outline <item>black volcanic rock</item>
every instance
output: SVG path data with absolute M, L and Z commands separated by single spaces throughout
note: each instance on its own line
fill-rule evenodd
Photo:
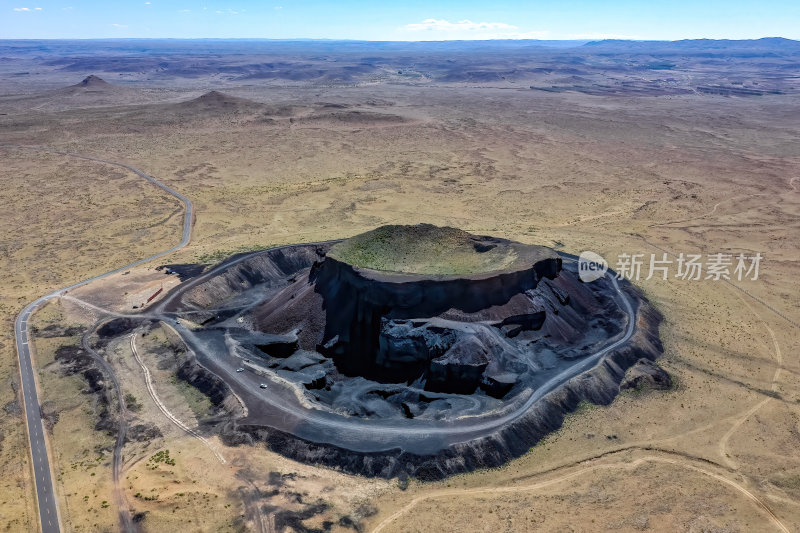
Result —
M 669 374 L 652 361 L 647 359 L 642 358 L 637 361 L 627 372 L 623 380 L 620 384 L 620 390 L 633 389 L 639 390 L 645 388 L 659 390 L 665 390 L 670 388 L 672 383 Z
M 175 375 L 180 379 L 187 382 L 197 388 L 207 396 L 213 405 L 217 406 L 222 404 L 229 393 L 227 385 L 219 378 L 198 364 L 194 357 L 187 357 L 179 367 Z
M 177 109 L 196 111 L 222 111 L 226 112 L 233 111 L 258 110 L 264 107 L 263 105 L 247 99 L 233 96 L 214 90 L 213 90 L 198 97 L 175 105 Z
M 101 78 L 95 75 L 89 75 L 79 83 L 72 86 L 76 88 L 99 89 L 109 88 L 113 86 Z
M 279 363 L 277 368 L 297 372 L 317 364 L 324 360 L 322 356 L 315 352 L 298 351 L 284 359 Z
M 457 342 L 443 355 L 431 361 L 428 367 L 426 390 L 463 394 L 471 394 L 477 389 L 489 361 L 489 351 L 477 336 L 466 336 Z
M 254 345 L 263 352 L 273 357 L 282 358 L 286 358 L 295 353 L 298 349 L 298 342 L 296 337 L 285 336 L 281 337 L 275 336 L 275 338 L 263 341 Z
M 481 379 L 480 386 L 487 394 L 495 398 L 503 398 L 512 388 L 516 383 L 519 377 L 516 373 L 504 371 L 496 365 L 494 367 L 488 366 Z
M 460 274 L 423 274 L 381 271 L 356 266 L 343 261 L 335 245 L 322 262 L 312 268 L 310 279 L 315 283 L 315 291 L 322 295 L 327 313 L 323 343 L 328 347 L 327 354 L 335 358 L 340 369 L 347 374 L 365 375 L 385 379 L 399 369 L 381 363 L 389 352 L 380 351 L 382 320 L 434 317 L 449 312 L 465 316 L 494 308 L 499 315 L 507 315 L 501 309 L 516 296 L 535 288 L 541 279 L 556 277 L 561 269 L 561 259 L 549 248 L 524 245 L 501 239 L 470 236 L 475 255 L 503 248 L 511 258 L 501 269 Z M 541 325 L 541 306 L 529 298 L 517 299 L 520 326 L 531 328 Z M 399 353 L 404 350 L 397 342 L 391 342 L 390 353 Z M 392 239 L 397 239 L 395 227 L 391 227 L 388 249 L 392 248 Z M 437 238 L 438 234 L 425 227 L 425 238 Z M 447 231 L 444 237 L 451 237 L 450 228 L 440 228 Z M 430 359 L 428 355 L 420 355 L 419 360 Z
M 422 374 L 431 359 L 445 352 L 455 341 L 455 336 L 452 331 L 438 333 L 434 333 L 424 327 L 415 327 L 411 322 L 403 320 L 390 320 L 384 319 L 380 331 L 378 348 L 375 359 L 375 365 L 392 373 L 400 380 L 412 381 Z
M 319 251 L 308 270 L 290 277 L 288 284 L 253 311 L 253 324 L 261 333 L 230 327 L 225 328 L 240 344 L 256 347 L 267 368 L 301 372 L 303 365 L 279 361 L 299 350 L 332 359 L 338 373 L 331 383 L 358 376 L 382 383 L 416 383 L 425 390 L 438 393 L 471 394 L 480 391 L 493 398 L 503 398 L 521 378 L 543 365 L 554 367 L 544 359 L 557 357 L 566 362 L 581 357 L 592 345 L 619 331 L 619 324 L 606 321 L 619 311 L 612 299 L 603 301 L 571 273 L 562 273 L 561 258 L 548 248 L 521 244 L 497 238 L 476 236 L 451 228 L 421 225 L 408 227 L 392 226 L 372 232 Z M 470 270 L 460 274 L 447 274 L 382 271 L 345 262 L 355 257 L 357 263 L 384 262 L 375 251 L 392 255 L 387 261 L 399 270 L 460 268 Z M 234 279 L 213 281 L 218 287 L 240 287 L 249 283 L 236 266 Z M 345 412 L 360 413 L 359 398 L 331 399 L 343 402 Z M 453 253 L 424 262 L 426 255 L 440 247 Z M 530 346 L 535 344 L 540 356 L 532 357 Z M 276 250 L 276 260 L 284 255 Z M 417 246 L 427 251 L 420 255 Z
M 185 300 L 201 308 L 239 300 L 241 291 L 252 291 L 271 276 L 286 277 L 283 286 L 268 290 L 269 296 L 245 315 L 254 330 L 226 324 L 223 316 L 205 329 L 221 331 L 258 358 L 261 367 L 287 374 L 287 380 L 318 388 L 324 382 L 316 373 L 309 382 L 307 368 L 313 367 L 328 373 L 321 401 L 359 417 L 373 410 L 364 406 L 370 399 L 348 392 L 348 380 L 361 377 L 381 384 L 409 384 L 437 394 L 481 394 L 501 400 L 513 390 L 529 390 L 539 372 L 545 374 L 585 356 L 592 348 L 619 333 L 621 313 L 607 283 L 583 284 L 572 271 L 562 271 L 561 258 L 548 248 L 525 245 L 491 237 L 474 236 L 456 229 L 422 225 L 406 228 L 396 226 L 359 236 L 343 245 L 299 247 L 293 254 L 278 249 L 241 264 L 186 294 Z M 376 251 L 393 255 L 388 262 L 399 270 L 426 270 L 468 266 L 468 273 L 447 274 L 381 271 L 343 261 L 354 257 L 357 263 L 386 260 L 373 255 Z M 410 399 L 396 401 L 387 397 L 381 408 L 414 414 L 433 406 L 434 411 L 448 404 Z M 455 254 L 434 257 L 429 265 L 423 260 L 439 246 Z M 205 316 L 203 310 L 195 308 L 196 316 Z M 415 246 L 426 250 L 421 256 Z
M 353 474 L 386 478 L 411 476 L 424 481 L 439 480 L 450 475 L 499 466 L 516 457 L 523 455 L 539 440 L 562 425 L 566 413 L 573 411 L 583 402 L 605 405 L 610 403 L 622 387 L 621 383 L 637 371 L 626 373 L 626 369 L 638 367 L 647 374 L 652 367 L 659 368 L 651 362 L 661 353 L 662 347 L 657 332 L 662 318 L 659 312 L 642 301 L 636 310 L 635 320 L 640 325 L 627 346 L 611 351 L 601 364 L 570 380 L 562 387 L 552 392 L 514 421 L 490 435 L 467 442 L 457 443 L 434 454 L 418 454 L 408 450 L 394 449 L 377 452 L 357 452 L 335 445 L 308 441 L 279 430 L 246 424 L 233 423 L 223 429 L 222 439 L 227 442 L 264 442 L 268 448 L 296 460 L 333 467 Z M 639 291 L 629 285 L 624 290 L 631 297 L 642 298 Z
M 425 389 L 430 391 L 466 394 L 472 394 L 481 383 L 484 372 L 491 362 L 495 368 L 503 368 L 521 360 L 525 355 L 506 341 L 502 332 L 495 328 L 481 323 L 463 323 L 437 318 L 427 320 L 384 320 L 381 330 L 378 352 L 374 364 L 396 380 L 412 381 L 425 377 Z M 516 374 L 506 371 L 506 378 Z M 503 387 L 493 389 L 499 392 Z
M 111 320 L 103 324 L 97 331 L 98 336 L 102 339 L 110 338 L 120 336 L 131 331 L 135 328 L 140 325 L 141 322 L 130 318 L 120 317 Z
M 637 388 L 642 380 L 662 381 L 648 363 L 662 352 L 657 330 L 661 317 L 632 284 L 609 275 L 588 284 L 580 281 L 575 257 L 541 248 L 529 256 L 523 244 L 465 234 L 457 230 L 415 226 L 397 243 L 396 228 L 371 234 L 380 239 L 354 239 L 342 255 L 334 243 L 289 246 L 240 256 L 179 288 L 167 301 L 171 311 L 218 318 L 184 337 L 198 363 L 181 367 L 178 376 L 205 390 L 217 405 L 239 409 L 239 400 L 246 404 L 247 415 L 224 423 L 222 439 L 229 443 L 265 442 L 273 450 L 305 462 L 326 464 L 352 473 L 390 477 L 400 475 L 429 479 L 499 465 L 526 452 L 541 437 L 560 426 L 564 416 L 584 401 L 608 405 L 619 392 L 621 381 Z M 242 358 L 250 358 L 245 370 L 263 377 L 269 388 L 254 390 L 250 375 L 234 373 Z M 268 354 L 257 347 L 275 342 L 287 346 L 287 352 Z M 223 378 L 237 396 L 219 397 L 228 392 L 200 368 Z M 382 271 L 363 266 L 373 260 L 398 271 Z M 438 247 L 455 251 L 436 258 Z M 442 273 L 453 265 L 461 272 Z M 220 317 L 222 307 L 231 313 Z M 433 252 L 432 263 L 423 262 Z
M 299 345 L 297 336 L 293 334 L 282 335 L 254 332 L 241 328 L 227 328 L 227 333 L 237 341 L 243 344 L 254 346 L 262 353 L 274 358 L 288 358 L 299 349 Z

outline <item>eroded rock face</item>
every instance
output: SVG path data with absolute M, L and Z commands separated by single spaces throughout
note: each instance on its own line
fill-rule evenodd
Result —
M 176 326 L 200 365 L 222 379 L 248 407 L 246 416 L 224 429 L 224 439 L 230 443 L 264 441 L 276 451 L 306 462 L 322 463 L 365 475 L 411 475 L 426 479 L 498 464 L 521 454 L 546 433 L 558 427 L 564 415 L 585 400 L 606 405 L 619 393 L 620 385 L 638 387 L 643 380 L 663 381 L 650 362 L 662 352 L 657 330 L 660 316 L 630 283 L 607 276 L 588 284 L 580 281 L 574 257 L 544 249 L 532 262 L 521 244 L 504 247 L 501 240 L 448 231 L 444 235 L 457 247 L 458 268 L 483 264 L 504 265 L 498 270 L 452 274 L 408 272 L 410 265 L 420 265 L 420 256 L 405 258 L 415 240 L 408 238 L 393 252 L 404 272 L 381 272 L 344 261 L 330 250 L 336 243 L 301 245 L 250 254 L 189 282 L 165 300 L 180 317 L 195 324 L 192 329 Z M 179 375 L 219 401 L 221 395 L 216 383 L 194 365 L 181 369 Z M 360 241 L 355 251 L 370 260 L 373 250 Z M 450 266 L 446 257 L 427 269 L 437 271 Z M 490 262 L 468 254 L 496 254 Z M 428 227 L 413 232 L 413 236 L 436 233 Z M 381 240 L 379 251 L 393 243 Z
M 323 260 L 313 266 L 309 278 L 324 301 L 326 319 L 323 339 L 318 349 L 335 360 L 339 369 L 347 375 L 360 375 L 380 380 L 409 381 L 425 377 L 427 390 L 450 391 L 474 391 L 480 383 L 485 369 L 496 357 L 496 347 L 503 344 L 502 338 L 541 327 L 546 313 L 540 294 L 530 293 L 543 279 L 554 279 L 561 271 L 561 260 L 556 253 L 545 247 L 524 245 L 501 239 L 457 234 L 476 255 L 495 253 L 503 269 L 462 274 L 418 274 L 411 272 L 379 271 L 346 263 L 340 259 L 336 244 Z M 471 263 L 463 243 L 459 242 L 459 266 L 481 264 L 479 258 Z M 568 294 L 559 288 L 555 303 L 561 305 L 568 301 Z M 429 237 L 438 235 L 431 227 L 424 227 L 424 234 Z M 427 324 L 433 318 L 451 321 Z M 445 237 L 452 238 L 452 229 L 446 228 Z M 391 237 L 396 239 L 398 230 L 393 226 Z M 464 328 L 463 323 L 475 323 L 469 328 Z
M 298 350 L 319 354 L 335 363 L 336 373 L 323 382 L 315 372 L 313 381 L 297 369 L 295 377 L 309 387 L 328 390 L 340 379 L 362 377 L 382 383 L 414 383 L 425 391 L 461 394 L 481 392 L 492 398 L 505 398 L 521 380 L 530 388 L 530 376 L 540 369 L 554 368 L 585 353 L 592 346 L 620 332 L 620 312 L 606 286 L 599 283 L 590 288 L 579 281 L 575 273 L 562 271 L 562 259 L 549 248 L 519 244 L 496 238 L 472 236 L 462 231 L 444 228 L 444 238 L 456 243 L 460 269 L 486 263 L 481 256 L 471 260 L 469 254 L 493 253 L 497 257 L 487 264 L 503 264 L 502 270 L 456 274 L 417 274 L 410 272 L 379 271 L 343 262 L 336 248 L 317 246 L 315 258 L 300 250 L 297 255 L 310 262 L 310 268 L 290 277 L 287 283 L 248 316 L 256 332 L 227 327 L 227 331 L 241 344 L 258 347 L 258 355 L 285 359 Z M 436 236 L 436 229 L 413 227 L 411 233 Z M 290 264 L 297 260 L 278 250 L 275 256 Z M 449 268 L 448 259 L 438 258 L 436 268 Z M 413 243 L 403 233 L 400 249 Z M 394 250 L 393 242 L 383 240 L 380 245 Z M 266 363 L 271 369 L 282 366 L 277 360 Z M 420 257 L 405 262 L 419 267 Z M 393 227 L 390 236 L 397 237 L 397 227 Z M 413 401 L 403 409 L 415 410 Z M 216 285 L 225 286 L 224 281 L 211 281 Z
M 381 328 L 379 346 L 375 362 L 378 367 L 384 369 L 397 380 L 413 381 L 425 377 L 425 390 L 440 392 L 471 394 L 479 387 L 489 363 L 494 363 L 494 369 L 504 369 L 516 363 L 521 364 L 523 352 L 505 340 L 502 330 L 484 323 L 465 323 L 438 318 L 427 320 L 384 319 Z

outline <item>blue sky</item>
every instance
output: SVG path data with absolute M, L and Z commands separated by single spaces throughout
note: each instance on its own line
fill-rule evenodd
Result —
M 544 39 L 588 39 L 611 38 L 655 39 L 712 38 L 752 38 L 776 36 L 800 39 L 800 0 L 562 0 L 538 1 L 493 0 L 489 1 L 407 0 L 394 2 L 374 0 L 261 0 L 208 1 L 154 0 L 0 0 L 0 38 L 107 38 L 111 37 L 234 38 L 310 38 L 390 40 L 507 39 L 523 38 Z

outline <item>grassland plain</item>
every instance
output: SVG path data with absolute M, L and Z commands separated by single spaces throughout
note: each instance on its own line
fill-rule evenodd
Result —
M 235 469 L 216 464 L 203 444 L 159 423 L 176 466 L 145 467 L 157 448 L 126 447 L 128 494 L 153 530 L 185 522 L 217 494 L 208 525 L 192 523 L 199 531 L 240 522 L 258 530 L 247 508 L 259 502 L 277 506 L 265 518 L 267 525 L 292 504 L 287 491 L 269 501 L 270 472 L 298 475 L 282 479 L 307 500 L 332 502 L 325 517 L 353 516 L 382 531 L 464 530 L 464 505 L 473 510 L 468 522 L 478 530 L 710 530 L 800 530 L 800 460 L 793 451 L 799 446 L 800 396 L 792 383 L 799 370 L 796 295 L 800 194 L 791 184 L 797 173 L 800 101 L 792 95 L 737 99 L 700 95 L 663 98 L 607 97 L 468 87 L 373 87 L 293 89 L 242 87 L 228 92 L 268 107 L 246 107 L 235 114 L 199 111 L 177 118 L 169 104 L 0 116 L 0 142 L 37 144 L 133 164 L 193 198 L 198 213 L 191 246 L 170 262 L 193 262 L 223 251 L 349 236 L 382 224 L 426 222 L 576 251 L 592 249 L 614 262 L 620 253 L 669 253 L 762 252 L 765 256 L 758 281 L 733 282 L 642 279 L 639 284 L 664 315 L 665 366 L 678 383 L 674 391 L 626 393 L 608 407 L 588 406 L 568 418 L 563 428 L 505 467 L 430 483 L 411 482 L 408 489 L 294 463 L 255 446 L 224 449 Z M 14 255 L 5 254 L 4 311 L 8 325 L 2 353 L 7 380 L 16 375 L 10 321 L 23 302 L 60 285 L 118 265 L 177 240 L 178 220 L 156 227 L 178 207 L 130 178 L 114 170 L 58 157 L 3 150 L 5 195 L 28 182 L 40 184 L 7 197 Z M 13 472 L 8 490 L 16 504 L 3 510 L 15 524 L 32 524 L 27 469 L 19 463 L 25 444 L 19 415 L 4 414 L 3 466 Z M 401 119 L 321 120 L 322 102 L 354 106 Z M 186 399 L 162 380 L 158 384 L 188 419 L 193 415 Z M 130 392 L 147 404 L 141 382 L 131 365 Z M 158 499 L 135 497 L 146 487 L 155 488 Z M 152 198 L 129 212 L 131 198 Z M 113 220 L 112 205 L 132 218 Z M 184 504 L 189 484 L 197 494 Z M 84 516 L 75 522 L 98 530 Z
M 0 401 L 5 407 L 0 417 L 0 431 L 4 437 L 0 451 L 2 459 L 3 522 L 9 530 L 35 530 L 37 521 L 33 506 L 33 491 L 27 465 L 27 444 L 18 389 L 18 374 L 13 336 L 13 321 L 23 306 L 37 296 L 132 260 L 158 247 L 158 241 L 176 240 L 180 230 L 176 203 L 152 188 L 143 185 L 140 179 L 109 167 L 35 151 L 0 148 L 3 164 L 0 168 L 0 197 L 4 206 L 1 266 L 3 273 L 3 287 L 0 305 L 3 327 L 1 340 L 3 393 Z M 175 224 L 160 224 L 168 218 L 175 218 Z

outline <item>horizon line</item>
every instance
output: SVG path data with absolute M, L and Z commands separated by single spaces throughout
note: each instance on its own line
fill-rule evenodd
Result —
M 584 43 L 609 41 L 622 42 L 637 42 L 672 43 L 690 41 L 731 41 L 735 42 L 769 40 L 782 40 L 800 42 L 800 40 L 776 35 L 770 35 L 761 37 L 743 38 L 725 38 L 695 37 L 672 39 L 626 39 L 610 37 L 609 38 L 579 39 L 455 39 L 429 40 L 390 40 L 301 37 L 281 38 L 259 37 L 36 37 L 0 38 L 0 42 L 11 41 L 151 41 L 167 40 L 182 41 L 202 40 L 225 41 L 265 41 L 282 42 L 319 41 L 365 43 L 410 43 L 507 42 L 561 42 L 565 43 L 576 42 Z

